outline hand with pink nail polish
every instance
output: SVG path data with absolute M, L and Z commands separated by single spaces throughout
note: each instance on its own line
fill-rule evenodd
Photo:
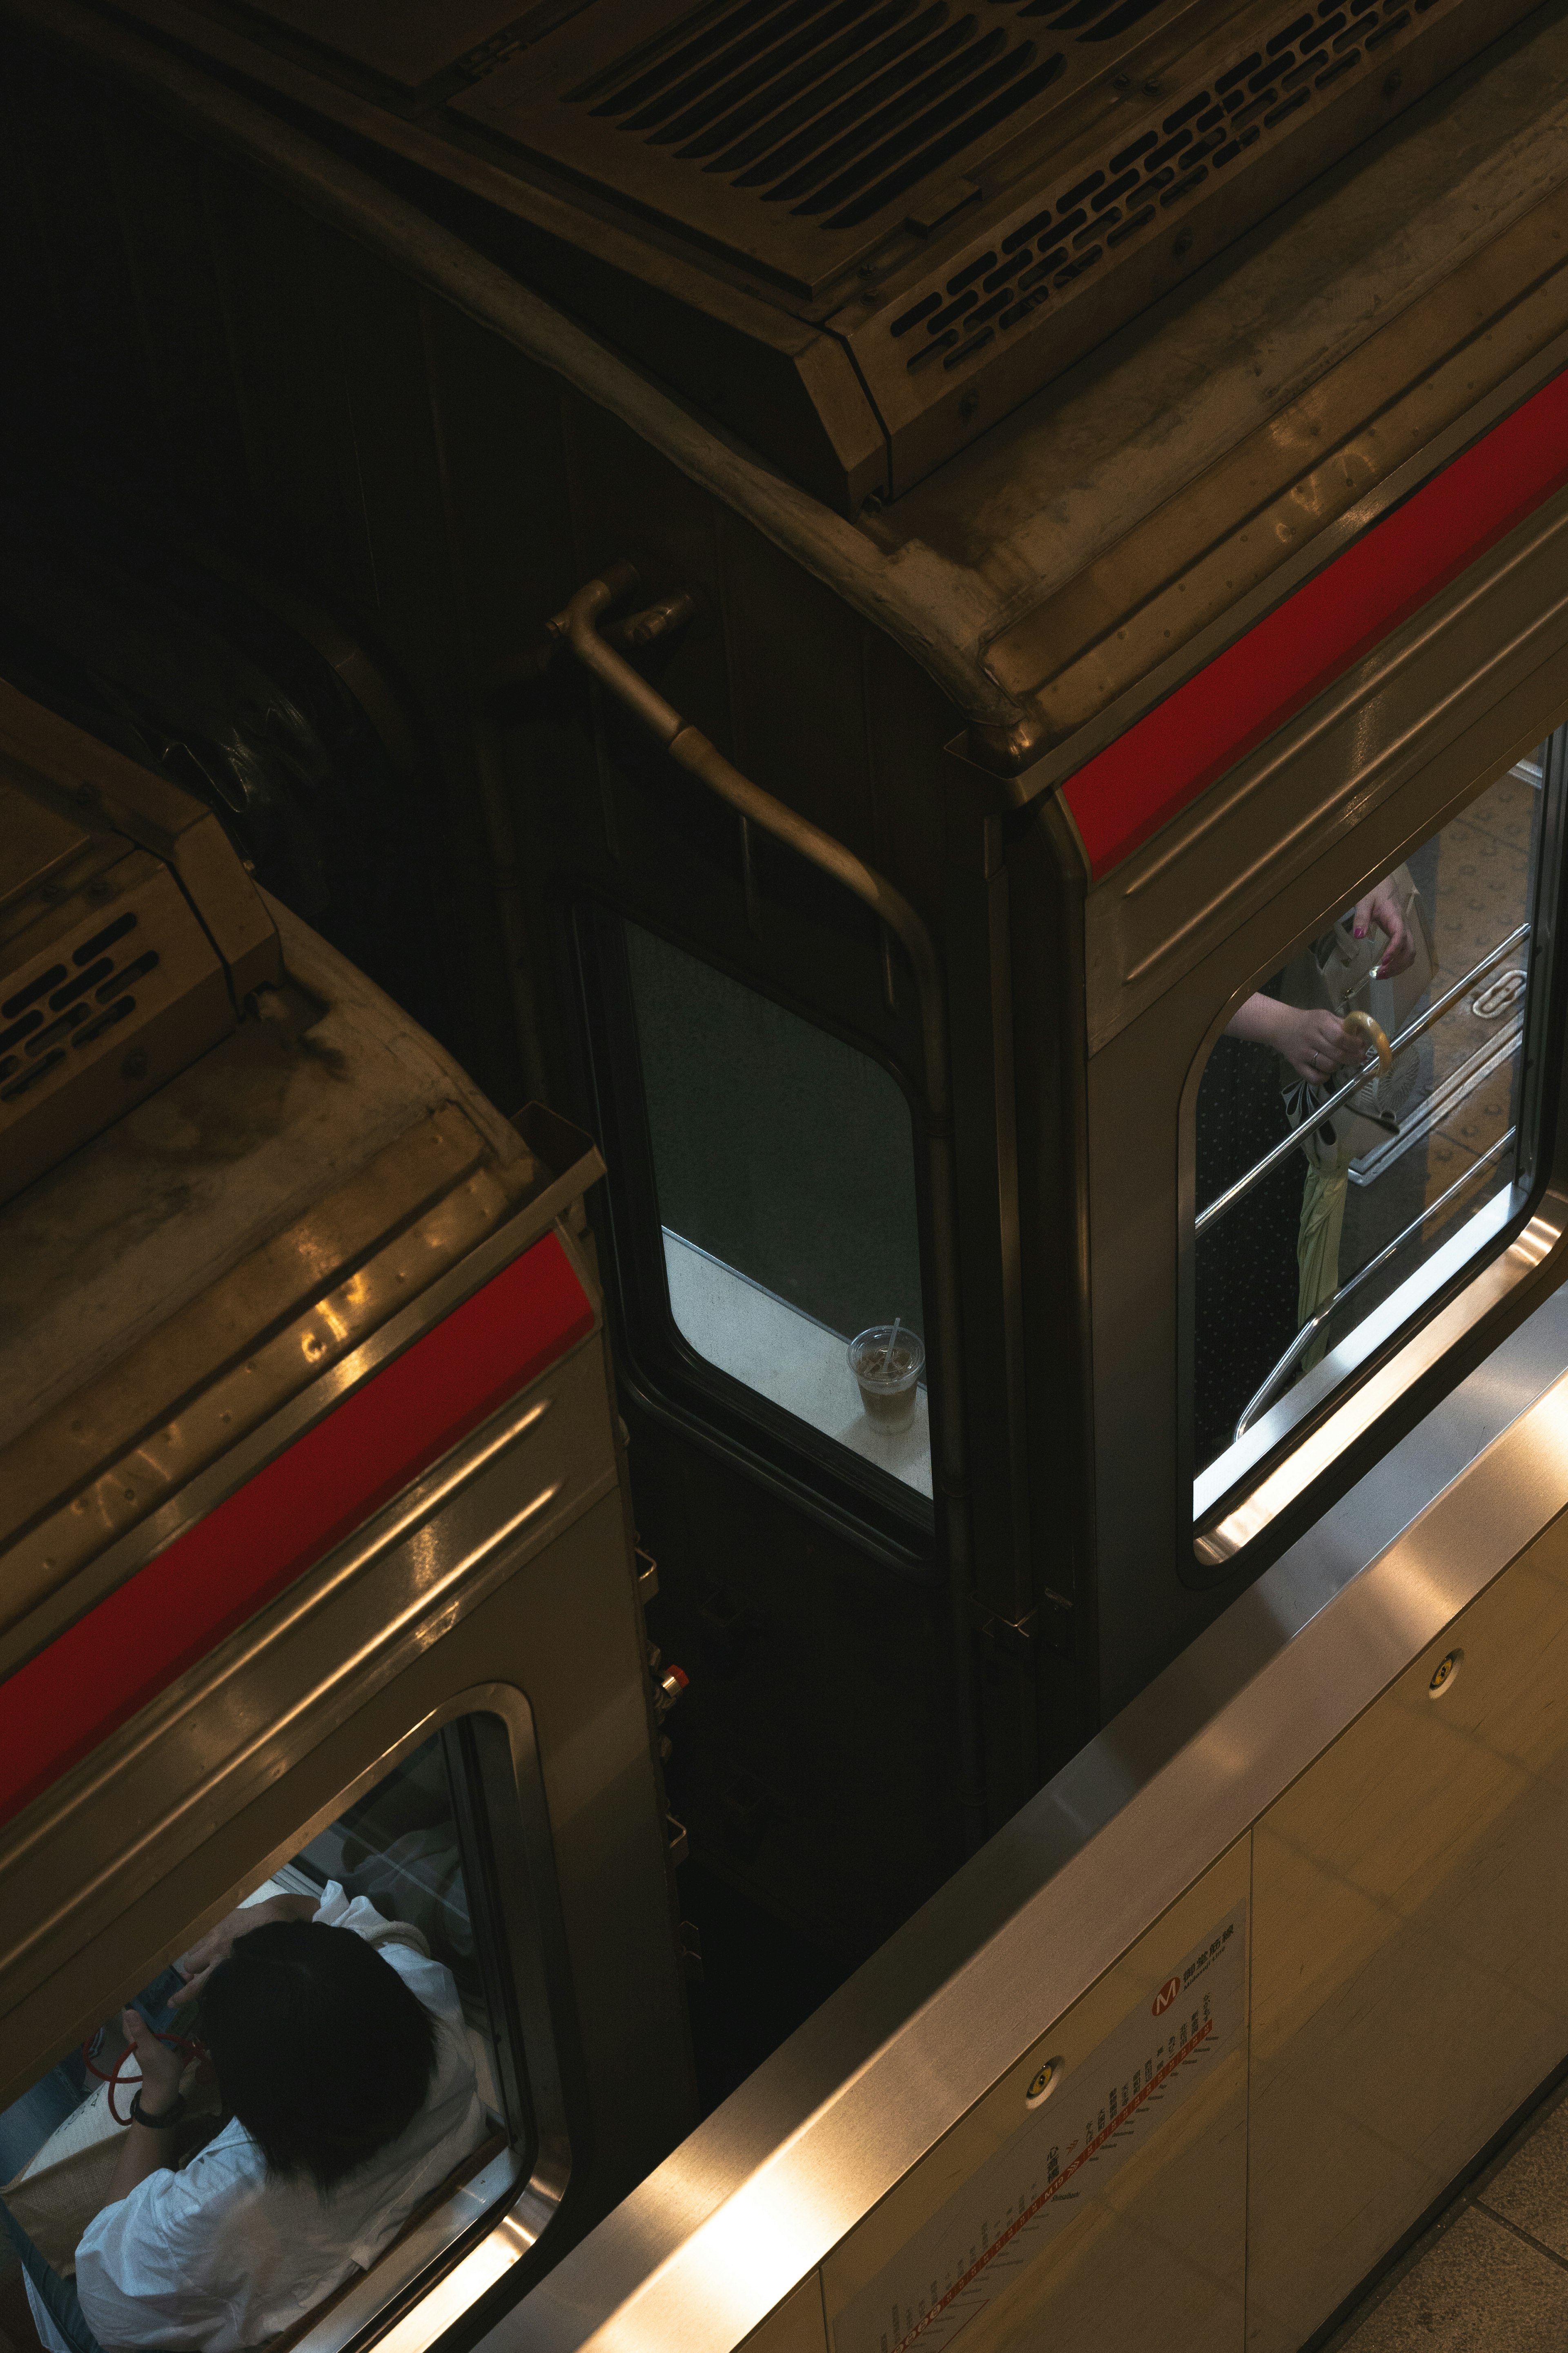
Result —
M 1410 967 L 1415 959 L 1415 949 L 1390 877 L 1384 878 L 1356 904 L 1353 916 L 1353 937 L 1362 941 L 1374 926 L 1384 934 L 1387 944 L 1373 976 L 1391 978 Z

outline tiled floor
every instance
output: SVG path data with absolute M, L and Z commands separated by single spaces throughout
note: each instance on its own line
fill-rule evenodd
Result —
M 1560 2088 L 1335 2335 L 1323 2353 L 1562 2353 L 1568 2345 L 1568 2084 Z

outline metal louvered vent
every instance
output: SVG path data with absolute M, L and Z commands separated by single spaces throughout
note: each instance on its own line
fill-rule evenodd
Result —
M 903 346 L 905 367 L 912 374 L 940 359 L 945 372 L 965 364 L 1000 333 L 1006 334 L 1131 240 L 1156 230 L 1173 208 L 1261 141 L 1281 136 L 1301 111 L 1318 102 L 1346 77 L 1377 65 L 1384 47 L 1410 29 L 1439 0 L 1321 0 L 1270 30 L 1269 36 L 1086 174 L 891 319 L 887 332 Z
M 68 959 L 48 965 L 0 1004 L 0 1104 L 16 1100 L 66 1062 L 69 1052 L 85 1050 L 137 1009 L 132 987 L 159 966 L 159 952 L 128 938 L 139 924 L 136 913 L 129 911 L 76 947 Z
M 188 796 L 52 717 L 0 681 L 0 896 L 6 916 L 0 936 L 0 1203 L 12 1197 L 236 1029 L 236 997 L 282 977 L 276 930 L 214 818 Z M 137 832 L 153 833 L 159 852 L 136 840 Z
M 769 9 L 764 0 L 741 0 L 653 63 L 571 97 L 654 144 L 672 148 L 678 157 L 836 229 L 858 227 L 957 156 L 1043 91 L 1065 68 L 1064 54 L 937 1 L 920 8 L 910 0 L 793 0 Z M 1127 0 L 1128 5 L 1158 5 L 1162 0 Z
M 837 394 L 844 415 L 864 396 L 888 453 L 858 441 L 844 500 L 898 493 L 1152 302 L 1524 16 L 1536 0 L 593 0 L 556 31 L 448 100 L 467 136 L 548 167 L 554 185 L 591 187 L 635 240 L 652 224 L 647 284 L 676 269 L 723 267 L 731 285 L 835 339 L 854 363 L 854 396 Z M 725 421 L 750 438 L 764 408 L 738 393 Z M 739 341 L 751 331 L 719 295 L 711 311 Z M 824 438 L 837 434 L 839 410 L 822 394 Z
M 1064 107 L 1148 35 L 1191 16 L 1205 0 L 713 0 L 696 9 L 666 0 L 599 0 L 523 58 L 499 65 L 449 101 L 452 111 L 693 235 L 794 293 L 810 296 L 891 231 L 922 234 L 978 195 L 975 175 L 999 149 Z

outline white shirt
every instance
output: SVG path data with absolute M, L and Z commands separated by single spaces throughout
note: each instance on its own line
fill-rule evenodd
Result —
M 284 2331 L 384 2250 L 412 2211 L 482 2139 L 488 2130 L 455 1981 L 449 1970 L 406 1945 L 379 1942 L 386 1924 L 365 1898 L 348 1900 L 336 1882 L 331 1883 L 314 1918 L 368 1936 L 437 2022 L 436 2069 L 425 2105 L 404 2133 L 322 2199 L 310 2180 L 268 2179 L 262 2152 L 235 2118 L 179 2172 L 161 2168 L 93 2218 L 77 2248 L 76 2286 L 89 2327 L 102 2346 L 239 2353 Z M 41 2337 L 55 2353 L 69 2353 L 36 2298 L 30 2296 Z

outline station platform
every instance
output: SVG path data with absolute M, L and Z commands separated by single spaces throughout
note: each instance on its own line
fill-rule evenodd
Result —
M 1568 2344 L 1568 2081 L 1563 2081 L 1542 2101 L 1323 2346 L 1321 2353 L 1560 2353 Z

